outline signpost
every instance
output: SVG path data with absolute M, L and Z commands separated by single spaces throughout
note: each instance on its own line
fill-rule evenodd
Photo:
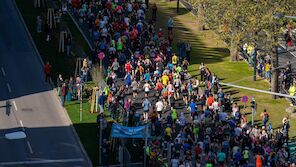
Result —
M 256 111 L 256 105 L 257 105 L 254 97 L 253 97 L 251 102 L 252 114 L 252 126 L 254 126 L 254 115 Z
M 246 104 L 248 101 L 248 97 L 247 96 L 243 96 L 241 99 L 241 100 L 244 104 L 244 111 L 246 108 Z
M 98 58 L 100 59 L 100 71 L 102 68 L 102 62 L 105 57 L 104 51 L 103 53 L 102 51 L 98 54 Z
M 81 82 L 80 84 L 80 115 L 79 113 L 80 117 L 80 123 L 82 120 L 82 99 L 83 95 L 82 97 L 83 92 L 82 88 L 83 90 L 83 86 Z

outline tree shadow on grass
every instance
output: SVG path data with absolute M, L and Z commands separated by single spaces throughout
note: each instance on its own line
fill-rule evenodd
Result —
M 229 94 L 232 95 L 237 94 L 241 91 L 235 90 L 229 90 L 224 92 L 226 93 L 224 94 Z
M 161 28 L 165 30 L 164 34 L 167 35 L 166 28 L 166 23 L 169 16 L 171 16 L 175 19 L 175 23 L 175 27 L 173 31 L 174 35 L 173 47 L 173 51 L 177 53 L 177 43 L 180 41 L 189 41 L 191 44 L 192 48 L 190 65 L 199 64 L 202 62 L 206 64 L 208 64 L 220 62 L 226 57 L 228 57 L 229 53 L 228 49 L 226 48 L 215 48 L 206 46 L 206 45 L 199 36 L 190 29 L 186 27 L 188 27 L 188 25 L 186 25 L 182 22 L 175 18 L 179 15 L 186 14 L 189 12 L 185 9 L 180 7 L 180 13 L 176 14 L 176 8 L 174 7 L 168 7 L 168 5 L 164 5 L 164 3 L 160 2 L 159 1 L 158 6 L 160 6 L 160 10 L 158 10 L 158 16 L 155 28 L 157 29 Z M 150 16 L 151 11 L 150 12 L 149 10 L 150 14 L 147 15 Z

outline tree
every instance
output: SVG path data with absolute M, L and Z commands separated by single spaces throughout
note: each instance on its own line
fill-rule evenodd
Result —
M 216 31 L 228 45 L 230 52 L 231 61 L 234 62 L 238 60 L 239 51 L 241 40 L 245 38 L 249 33 L 245 27 L 249 25 L 245 22 L 247 22 L 247 18 L 252 14 L 248 11 L 254 3 L 244 0 L 223 0 L 225 1 L 217 0 L 206 1 L 206 11 L 205 9 L 206 17 L 206 21 L 208 25 L 209 23 L 210 28 Z
M 205 26 L 205 4 L 206 0 L 197 0 L 197 16 L 198 14 L 197 19 L 197 30 L 201 31 L 204 30 Z
M 272 62 L 272 66 L 271 91 L 274 92 L 278 92 L 278 77 L 279 73 L 278 64 L 278 53 L 277 53 L 279 42 L 279 38 L 277 38 L 283 34 L 281 27 L 285 26 L 284 21 L 276 17 L 275 18 L 275 14 L 288 15 L 294 15 L 294 10 L 296 6 L 294 0 L 284 0 L 262 1 L 253 1 L 257 3 L 250 8 L 250 12 L 255 13 L 248 18 L 248 22 L 249 26 L 247 26 L 249 32 L 253 31 L 252 36 L 249 40 L 253 41 L 262 50 L 271 55 Z M 277 98 L 274 94 L 272 98 Z

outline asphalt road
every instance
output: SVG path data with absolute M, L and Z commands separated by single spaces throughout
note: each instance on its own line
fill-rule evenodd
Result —
M 55 92 L 48 83 L 44 82 L 43 67 L 38 56 L 21 20 L 18 14 L 15 6 L 13 0 L 2 0 L 0 7 L 0 23 L 2 24 L 0 30 L 0 166 L 36 166 L 40 167 L 51 166 L 63 166 L 67 167 L 90 166 L 87 156 L 81 147 L 79 141 L 74 132 L 67 114 L 60 104 Z M 11 140 L 5 139 L 4 136 L 7 132 L 24 131 L 27 137 L 25 139 Z

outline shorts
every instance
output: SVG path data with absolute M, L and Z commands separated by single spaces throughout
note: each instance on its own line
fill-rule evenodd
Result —
M 174 27 L 168 27 L 168 29 L 170 32 L 173 28 Z
M 150 111 L 148 110 L 144 110 L 143 109 L 144 113 L 148 113 Z

